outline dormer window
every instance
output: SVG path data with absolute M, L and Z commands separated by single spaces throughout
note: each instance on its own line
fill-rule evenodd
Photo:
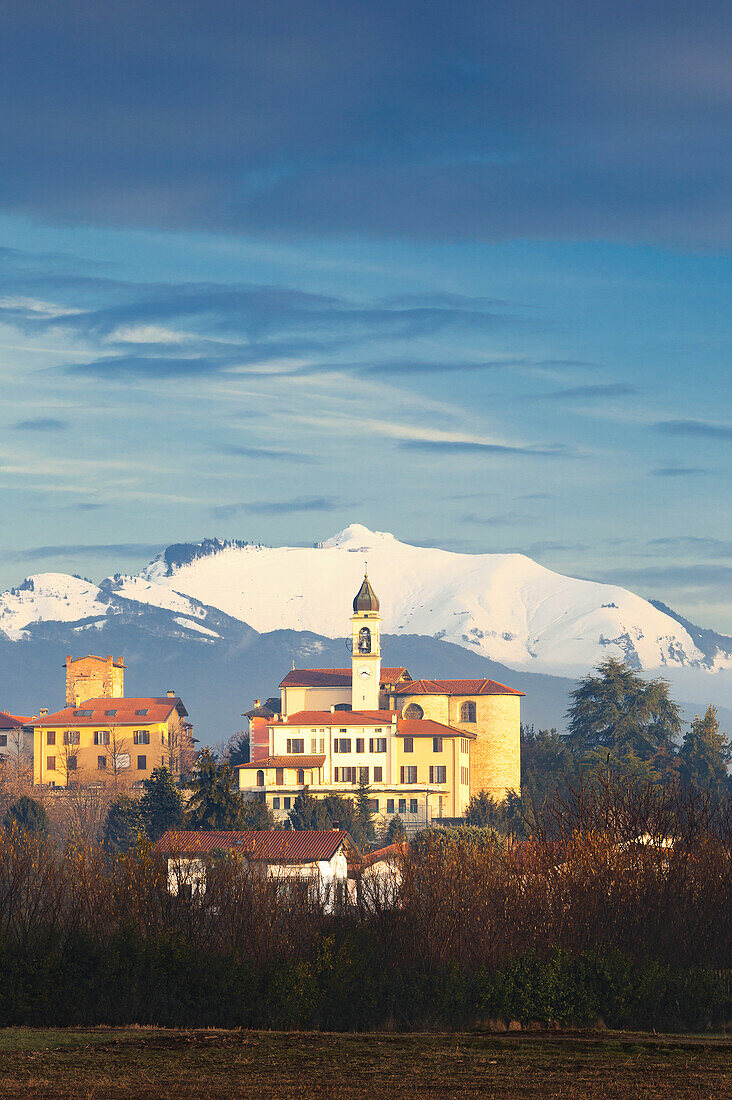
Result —
M 79 709 L 74 711 L 74 716 L 79 717 L 92 717 L 94 712 L 90 710 Z
M 148 713 L 148 708 L 143 708 L 135 710 L 135 716 L 146 716 Z

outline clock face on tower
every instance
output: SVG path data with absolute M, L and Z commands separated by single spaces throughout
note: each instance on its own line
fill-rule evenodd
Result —
M 358 677 L 362 680 L 367 680 L 371 677 L 372 673 L 372 669 L 367 666 L 362 666 L 357 669 L 357 673 Z

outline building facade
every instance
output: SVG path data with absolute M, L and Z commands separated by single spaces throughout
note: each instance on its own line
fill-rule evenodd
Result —
M 187 712 L 180 698 L 170 691 L 166 697 L 135 698 L 99 697 L 85 699 L 81 705 L 68 707 L 51 714 L 43 713 L 29 724 L 34 730 L 34 784 L 63 787 L 75 782 L 117 782 L 128 785 L 147 779 L 155 767 L 166 767 L 177 777 L 188 764 L 193 749 L 192 726 L 187 720 Z
M 370 786 L 372 809 L 384 822 L 398 812 L 408 826 L 425 825 L 436 819 L 463 817 L 471 794 L 484 789 L 500 800 L 510 791 L 520 791 L 520 692 L 490 680 L 414 681 L 405 667 L 381 667 L 381 619 L 379 601 L 366 575 L 353 603 L 351 622 L 351 668 L 293 670 L 282 680 L 280 713 L 259 707 L 249 712 L 252 759 L 238 769 L 240 789 L 250 797 L 262 797 L 277 816 L 284 818 L 305 785 L 313 795 L 350 794 L 362 780 Z
M 124 663 L 122 657 L 116 660 L 110 655 L 104 657 L 89 655 L 76 659 L 67 654 L 66 661 L 66 706 L 77 707 L 91 699 L 103 697 L 108 698 L 122 698 L 124 694 Z

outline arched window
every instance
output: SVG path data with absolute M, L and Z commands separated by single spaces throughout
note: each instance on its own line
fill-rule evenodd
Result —
M 404 718 L 409 719 L 420 719 L 424 717 L 424 712 L 421 706 L 415 703 L 412 703 L 407 706 L 404 711 Z
M 476 704 L 472 701 L 466 701 L 461 704 L 460 713 L 460 721 L 464 723 L 467 722 L 476 722 Z
M 264 770 L 257 770 L 257 786 L 262 787 L 265 785 Z
M 334 711 L 348 711 L 348 712 L 352 711 L 352 705 L 347 703 L 341 703 L 335 704 Z
M 297 773 L 297 781 L 298 785 L 304 785 L 305 781 L 305 774 L 303 769 L 299 769 Z
M 360 629 L 358 639 L 358 653 L 367 654 L 371 653 L 371 633 L 369 628 L 364 626 Z

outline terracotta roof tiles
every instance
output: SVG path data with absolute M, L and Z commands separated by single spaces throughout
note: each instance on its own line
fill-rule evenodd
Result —
M 414 680 L 396 685 L 394 694 L 403 695 L 463 695 L 467 696 L 486 695 L 505 695 L 524 696 L 523 692 L 518 691 L 493 680 L 481 678 L 482 679 L 464 679 Z
M 306 768 L 321 767 L 325 761 L 325 755 L 295 755 L 291 754 L 270 756 L 243 764 L 237 766 L 238 769 L 259 769 L 275 767 Z
M 30 724 L 37 727 L 70 726 L 74 727 L 124 725 L 143 726 L 158 722 L 166 721 L 175 708 L 183 716 L 188 715 L 179 697 L 162 697 L 121 698 L 99 697 L 84 701 L 77 707 L 68 707 L 39 719 L 33 719 Z M 137 713 L 144 710 L 144 714 Z
M 350 835 L 344 830 L 288 830 L 284 831 L 215 831 L 207 832 L 167 831 L 152 848 L 154 853 L 172 855 L 196 855 L 225 850 L 240 852 L 249 859 L 273 863 L 295 863 L 329 861 L 342 846 L 355 851 Z

